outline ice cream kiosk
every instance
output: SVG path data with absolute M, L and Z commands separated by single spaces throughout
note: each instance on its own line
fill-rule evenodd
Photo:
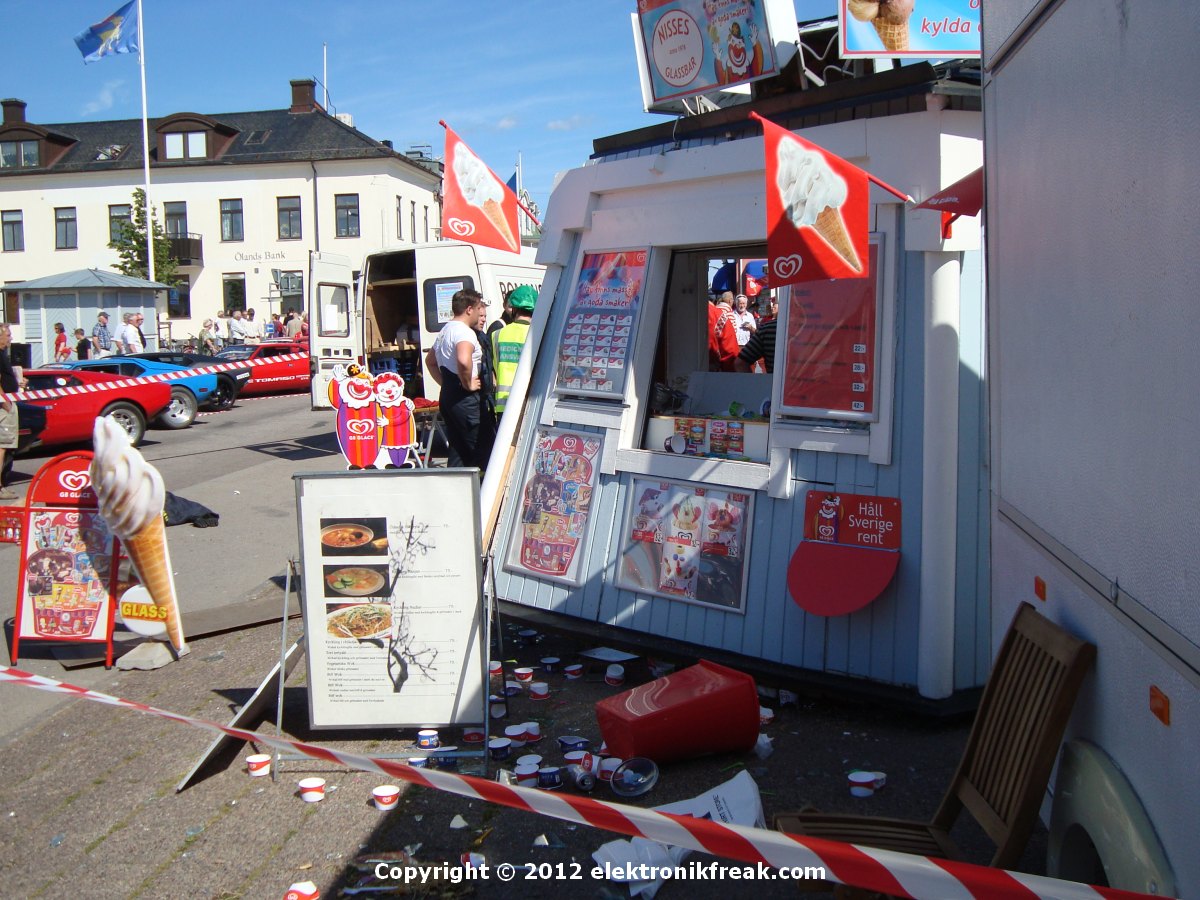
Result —
M 733 654 L 785 669 L 872 681 L 937 701 L 983 684 L 990 664 L 987 603 L 981 254 L 978 218 L 963 217 L 944 230 L 943 216 L 871 187 L 864 245 L 868 277 L 819 280 L 775 289 L 765 271 L 768 193 L 762 128 L 751 111 L 888 182 L 921 201 L 982 165 L 978 83 L 956 66 L 915 65 L 813 80 L 814 47 L 827 49 L 831 32 L 788 34 L 767 3 L 768 20 L 737 31 L 768 42 L 750 100 L 595 141 L 593 160 L 561 177 L 550 199 L 537 261 L 547 267 L 529 350 L 522 362 L 529 379 L 523 417 L 505 416 L 497 446 L 515 445 L 494 542 L 498 598 L 519 606 Z M 709 362 L 710 300 L 724 289 L 778 300 L 773 359 L 755 371 L 727 371 Z

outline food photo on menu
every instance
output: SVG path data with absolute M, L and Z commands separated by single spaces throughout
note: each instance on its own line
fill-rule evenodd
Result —
M 330 638 L 358 640 L 388 637 L 392 626 L 392 611 L 389 603 L 359 603 L 350 605 L 336 604 L 329 604 L 326 613 L 326 633 Z
M 385 594 L 389 577 L 389 568 L 387 564 L 359 564 L 357 565 L 323 565 L 323 572 L 326 597 L 380 597 Z
M 387 521 L 385 517 L 362 517 L 357 519 L 324 518 L 319 521 L 322 556 L 386 556 L 388 552 Z

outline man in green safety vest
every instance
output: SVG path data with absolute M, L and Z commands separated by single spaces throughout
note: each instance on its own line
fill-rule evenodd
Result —
M 509 293 L 506 303 L 513 309 L 513 321 L 491 334 L 496 378 L 496 412 L 498 416 L 502 413 L 513 384 L 522 348 L 526 340 L 538 294 L 534 287 L 522 284 Z

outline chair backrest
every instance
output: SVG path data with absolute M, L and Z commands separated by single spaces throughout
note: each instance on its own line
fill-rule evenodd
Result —
M 962 760 L 933 822 L 948 831 L 964 806 L 997 846 L 990 865 L 1007 868 L 1017 864 L 1033 828 L 1078 690 L 1096 655 L 1095 646 L 1074 636 L 1044 617 L 1027 602 L 1022 603 L 1003 641 L 986 684 Z

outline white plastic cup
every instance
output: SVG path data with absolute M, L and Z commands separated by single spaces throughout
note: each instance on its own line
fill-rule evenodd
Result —
M 250 776 L 257 777 L 265 776 L 270 774 L 271 762 L 272 758 L 270 754 L 254 754 L 246 757 L 247 772 Z
M 530 682 L 530 699 L 535 700 L 543 700 L 548 699 L 550 693 L 548 683 L 544 682 Z
M 320 894 L 319 890 L 314 882 L 308 881 L 294 883 L 290 886 L 284 896 L 284 900 L 319 900 Z
M 864 798 L 873 795 L 875 788 L 876 777 L 874 772 L 856 771 L 848 774 L 848 783 L 851 795 L 855 797 Z
M 605 678 L 605 682 L 611 686 L 618 686 L 624 683 L 625 673 L 623 666 L 616 664 L 612 664 L 607 667 Z
M 324 799 L 326 782 L 325 779 L 317 777 L 311 777 L 302 779 L 298 782 L 301 798 L 306 802 L 318 802 Z
M 394 785 L 382 785 L 373 789 L 372 794 L 374 804 L 379 811 L 387 811 L 393 809 L 397 806 L 400 788 Z
M 524 722 L 525 738 L 526 743 L 538 743 L 542 738 L 541 727 L 539 723 L 534 721 Z
M 560 658 L 556 657 L 545 657 L 540 660 L 540 664 L 545 672 L 550 673 L 555 671 L 558 669 L 560 662 Z
M 417 739 L 417 746 L 422 749 L 434 749 L 440 746 L 439 732 L 435 729 L 425 729 L 418 731 Z
M 775 716 L 774 711 L 767 707 L 760 706 L 759 712 L 760 718 L 760 726 L 769 726 L 773 721 Z
M 486 733 L 484 728 L 477 726 L 469 726 L 464 728 L 462 739 L 464 743 L 482 743 L 485 739 Z
M 524 786 L 536 786 L 538 779 L 538 772 L 539 766 L 535 764 L 520 764 L 515 767 L 514 772 L 517 784 Z
M 582 677 L 583 673 L 583 664 L 571 664 L 564 667 L 564 671 L 565 677 L 569 680 L 576 680 Z
M 593 772 L 595 765 L 595 759 L 589 751 L 585 750 L 569 751 L 563 755 L 568 765 L 576 765 L 589 772 Z
M 503 760 L 508 758 L 511 753 L 511 741 L 507 738 L 497 738 L 489 741 L 489 751 L 492 759 L 497 760 Z
M 622 764 L 623 760 L 616 757 L 605 757 L 600 760 L 597 774 L 599 780 L 607 782 L 611 781 L 613 773 Z
M 534 671 L 532 667 L 517 667 L 512 671 L 517 682 L 524 684 L 530 683 L 533 679 Z
M 510 750 L 518 750 L 524 747 L 525 741 L 525 726 L 522 724 L 505 727 L 504 736 L 510 741 Z
M 494 677 L 503 675 L 503 665 L 501 661 L 497 660 L 489 660 L 489 675 Z
M 542 756 L 538 754 L 526 754 L 517 758 L 515 762 L 518 767 L 531 765 L 535 767 L 540 767 L 543 760 Z

